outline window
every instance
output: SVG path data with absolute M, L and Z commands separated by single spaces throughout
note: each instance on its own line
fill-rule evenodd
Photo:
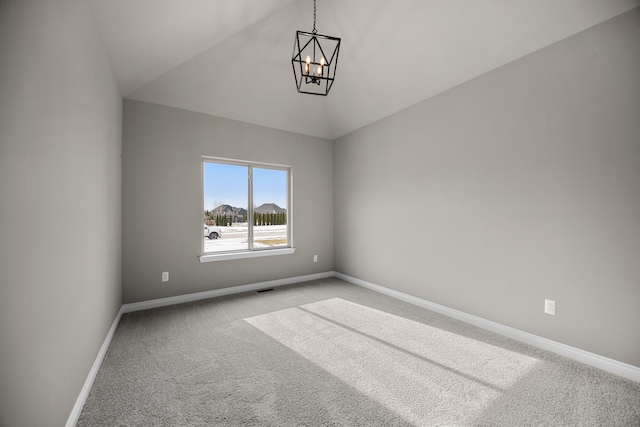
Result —
M 201 262 L 289 253 L 293 253 L 291 233 L 292 216 L 291 209 L 291 167 L 288 166 L 203 157 L 203 199 L 204 227 Z

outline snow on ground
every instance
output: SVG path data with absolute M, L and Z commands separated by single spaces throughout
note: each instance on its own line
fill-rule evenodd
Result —
M 211 240 L 204 236 L 204 253 L 212 252 L 242 250 L 248 249 L 248 226 L 230 226 L 228 227 L 221 227 L 222 238 Z M 268 242 L 286 238 L 287 234 L 287 225 L 275 225 L 271 226 L 254 226 L 254 248 L 269 247 Z

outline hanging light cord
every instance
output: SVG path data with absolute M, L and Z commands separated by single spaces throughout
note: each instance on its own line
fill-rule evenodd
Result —
M 312 33 L 315 34 L 317 33 L 316 26 L 316 0 L 314 0 L 314 18 L 313 29 Z

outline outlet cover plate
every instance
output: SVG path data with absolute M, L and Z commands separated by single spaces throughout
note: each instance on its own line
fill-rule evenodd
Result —
M 556 308 L 556 304 L 555 300 L 545 299 L 545 301 L 544 310 L 546 314 L 555 315 Z

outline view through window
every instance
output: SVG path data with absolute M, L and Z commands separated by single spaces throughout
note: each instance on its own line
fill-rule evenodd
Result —
M 203 254 L 212 253 L 257 250 L 266 250 L 274 248 L 290 247 L 289 231 L 290 223 L 289 195 L 290 167 L 270 165 L 256 163 L 205 158 L 203 162 L 204 197 L 204 217 Z

